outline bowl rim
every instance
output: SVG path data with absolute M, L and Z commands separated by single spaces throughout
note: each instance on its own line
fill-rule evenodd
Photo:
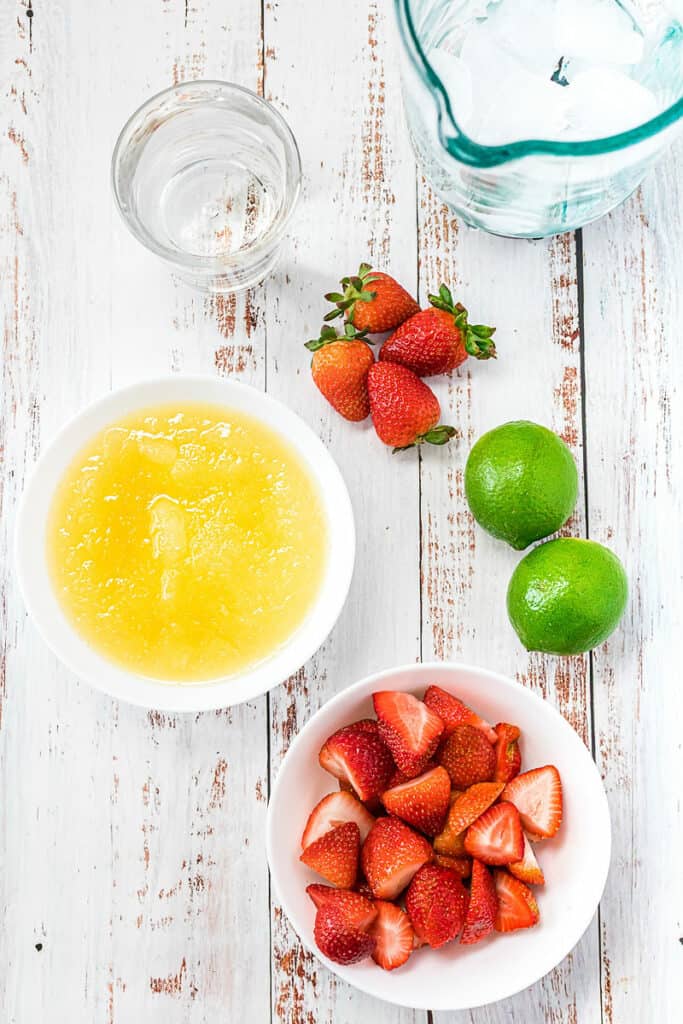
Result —
M 406 1008 L 437 1011 L 453 1011 L 475 1009 L 510 998 L 537 983 L 564 960 L 584 935 L 596 913 L 606 884 L 611 860 L 612 838 L 610 811 L 604 784 L 592 755 L 576 731 L 554 705 L 516 679 L 493 670 L 462 662 L 432 660 L 428 662 L 411 662 L 372 673 L 335 694 L 315 711 L 294 738 L 283 758 L 271 787 L 266 820 L 266 852 L 270 875 L 275 893 L 287 918 L 303 946 L 343 981 L 373 997 Z M 364 983 L 363 975 L 356 981 L 350 979 L 343 968 L 328 959 L 305 938 L 296 913 L 292 914 L 281 879 L 281 872 L 276 854 L 274 808 L 284 784 L 286 763 L 290 754 L 303 744 L 308 729 L 323 713 L 327 714 L 362 691 L 367 696 L 385 680 L 406 674 L 428 675 L 436 670 L 478 676 L 482 681 L 492 680 L 515 693 L 521 693 L 534 705 L 543 707 L 567 736 L 571 735 L 577 752 L 589 762 L 597 785 L 596 789 L 603 812 L 604 844 L 601 850 L 601 863 L 596 864 L 592 879 L 592 896 L 586 904 L 590 910 L 582 916 L 580 925 L 563 946 L 559 956 L 555 953 L 541 961 L 541 969 L 535 977 L 508 991 L 467 1005 L 446 1003 L 433 996 L 428 1000 L 409 1001 L 398 997 L 392 998 Z M 412 692 L 416 687 L 405 686 L 406 692 Z
M 309 425 L 291 408 L 264 391 L 242 382 L 206 374 L 182 375 L 170 374 L 143 379 L 105 393 L 70 417 L 41 449 L 39 457 L 28 474 L 18 506 L 14 534 L 14 564 L 22 597 L 36 628 L 49 648 L 70 671 L 99 691 L 140 707 L 175 712 L 195 712 L 233 706 L 261 695 L 290 677 L 316 652 L 332 630 L 347 598 L 353 574 L 356 541 L 353 511 L 346 483 L 332 455 Z M 131 672 L 104 657 L 86 642 L 64 615 L 50 580 L 45 543 L 35 544 L 36 529 L 44 533 L 53 492 L 74 457 L 100 429 L 135 410 L 171 403 L 175 400 L 238 408 L 276 433 L 297 453 L 317 486 L 328 524 L 327 562 L 317 595 L 298 629 L 273 653 L 245 671 L 206 681 L 190 682 L 157 680 Z

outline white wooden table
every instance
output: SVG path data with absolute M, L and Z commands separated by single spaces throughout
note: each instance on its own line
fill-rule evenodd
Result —
M 324 1024 L 598 1024 L 670 1023 L 680 1018 L 683 947 L 680 796 L 682 704 L 680 676 L 683 437 L 683 248 L 681 151 L 671 156 L 621 210 L 577 235 L 536 242 L 510 242 L 469 231 L 442 208 L 416 170 L 402 120 L 390 0 L 32 0 L 3 0 L 0 9 L 0 310 L 2 317 L 0 556 L 5 582 L 0 608 L 0 912 L 0 1019 L 8 1024 Z M 302 950 L 271 892 L 263 847 L 268 788 L 294 733 L 331 694 L 373 670 L 420 658 L 462 659 L 515 675 L 557 705 L 592 749 L 606 783 L 615 831 L 612 868 L 600 912 L 573 953 L 538 985 L 505 1003 L 465 1015 L 400 1011 L 350 990 Z M 347 607 L 328 642 L 297 675 L 259 701 L 222 712 L 182 716 L 143 711 L 113 702 L 73 678 L 48 652 L 25 615 L 11 565 L 14 510 L 28 470 L 43 443 L 69 415 L 113 386 L 166 371 L 228 374 L 269 390 L 302 414 L 331 448 L 349 485 L 359 528 L 357 567 Z M 240 298 L 206 298 L 179 285 L 126 232 L 113 208 L 108 179 L 109 155 L 122 122 L 143 99 L 172 82 L 197 77 L 227 78 L 265 93 L 287 116 L 301 146 L 305 175 L 303 197 L 280 271 L 260 288 Z M 557 659 L 525 654 L 505 618 L 504 590 L 517 556 L 474 527 L 463 500 L 462 471 L 469 445 L 484 429 L 516 416 L 548 423 L 570 443 L 582 470 L 583 488 L 571 532 L 607 542 L 627 565 L 632 591 L 624 626 L 591 657 Z M 468 365 L 438 390 L 462 437 L 445 448 L 392 458 L 367 427 L 354 428 L 333 414 L 311 384 L 303 342 L 320 326 L 322 293 L 365 258 L 392 271 L 423 298 L 444 278 L 477 318 L 498 325 L 498 363 Z

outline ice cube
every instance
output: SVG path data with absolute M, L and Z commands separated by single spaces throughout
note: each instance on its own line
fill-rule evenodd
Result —
M 179 560 L 185 551 L 187 547 L 185 521 L 185 512 L 178 502 L 165 495 L 160 495 L 153 500 L 149 506 L 150 516 L 150 534 L 152 539 L 153 555 L 165 564 L 172 564 Z
M 620 71 L 613 68 L 596 69 L 579 73 L 565 90 L 568 101 L 567 112 L 568 124 L 562 138 L 574 140 L 598 139 L 629 130 L 655 116 L 659 110 L 659 104 L 652 92 Z
M 139 434 L 136 439 L 140 453 L 145 457 L 158 464 L 172 466 L 176 459 L 178 454 L 176 446 L 169 440 L 165 438 L 146 434 Z
M 462 59 L 443 48 L 437 48 L 430 51 L 428 55 L 429 62 L 440 79 L 449 97 L 452 112 L 456 121 L 461 128 L 465 128 L 471 118 L 473 107 L 473 96 L 472 75 L 469 67 Z
M 563 52 L 558 48 L 555 30 L 556 8 L 559 0 L 508 0 L 503 0 L 499 5 L 490 7 L 488 20 L 483 23 L 484 35 L 490 35 L 495 41 L 497 48 L 501 48 L 516 60 L 528 71 L 550 78 Z M 486 71 L 488 67 L 484 66 L 479 70 Z
M 566 58 L 575 57 L 604 64 L 635 65 L 642 59 L 644 44 L 643 37 L 628 14 L 616 0 L 556 0 L 554 38 L 558 50 Z

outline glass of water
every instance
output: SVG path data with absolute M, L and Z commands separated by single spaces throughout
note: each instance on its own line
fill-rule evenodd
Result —
M 112 181 L 116 203 L 130 231 L 143 245 L 166 261 L 179 277 L 198 288 L 212 292 L 232 292 L 255 285 L 271 271 L 276 262 L 283 236 L 299 195 L 301 180 L 301 163 L 296 141 L 286 122 L 271 104 L 251 91 L 234 84 L 217 81 L 198 81 L 178 84 L 150 98 L 130 117 L 117 140 L 112 159 Z

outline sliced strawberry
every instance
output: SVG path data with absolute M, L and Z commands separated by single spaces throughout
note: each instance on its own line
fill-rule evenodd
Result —
M 443 745 L 439 755 L 439 762 L 447 771 L 453 786 L 458 789 L 465 789 L 476 783 L 492 781 L 496 765 L 495 750 L 482 731 L 468 724 L 456 726 Z
M 467 892 L 460 878 L 450 869 L 431 864 L 421 868 L 412 880 L 406 895 L 406 908 L 416 934 L 425 942 L 433 948 L 437 948 L 454 939 L 461 931 L 465 918 L 468 899 Z
M 472 874 L 470 888 L 470 896 L 465 923 L 460 940 L 461 944 L 475 944 L 484 938 L 493 931 L 498 910 L 498 901 L 493 879 L 488 869 L 481 861 L 474 859 L 472 863 Z
M 392 816 L 377 819 L 363 846 L 361 856 L 362 869 L 374 896 L 379 899 L 394 899 L 409 883 L 416 871 L 432 859 L 432 848 L 424 837 L 414 831 L 398 818 Z
M 302 849 L 305 849 L 320 838 L 327 832 L 349 821 L 355 821 L 359 828 L 361 844 L 364 841 L 374 822 L 374 818 L 362 803 L 351 792 L 341 791 L 328 794 L 317 804 L 309 816 L 301 841 Z
M 496 870 L 493 875 L 498 903 L 498 910 L 495 922 L 495 929 L 500 932 L 507 932 L 535 925 L 539 919 L 539 910 L 532 892 L 526 885 L 502 870 Z
M 495 727 L 496 737 L 495 752 L 496 764 L 493 780 L 506 783 L 518 775 L 521 767 L 521 754 L 519 749 L 518 740 L 520 736 L 520 731 L 518 727 L 507 723 L 498 723 Z
M 526 835 L 524 837 L 524 852 L 521 860 L 509 863 L 508 868 L 511 874 L 523 882 L 530 885 L 544 885 L 545 883 L 543 872 L 539 865 L 530 842 Z
M 556 767 L 551 764 L 519 775 L 506 785 L 503 795 L 503 799 L 512 803 L 518 809 L 523 826 L 530 833 L 547 838 L 554 836 L 557 832 L 562 821 L 563 805 L 561 780 Z
M 457 836 L 466 830 L 500 795 L 503 790 L 503 783 L 486 782 L 476 784 L 459 794 L 453 802 L 449 811 L 444 831 L 449 830 L 452 835 Z M 448 853 L 448 849 L 437 851 Z
M 451 869 L 461 878 L 466 878 L 470 876 L 472 868 L 472 859 L 468 856 L 452 856 L 440 854 L 435 854 L 433 861 L 437 865 Z
M 445 821 L 450 802 L 450 782 L 448 774 L 442 767 L 436 768 L 386 791 L 381 798 L 387 811 L 426 833 L 433 836 L 440 832 Z
M 321 953 L 332 961 L 342 964 L 352 964 L 369 957 L 375 949 L 375 939 L 367 932 L 378 913 L 373 905 L 358 894 L 350 893 L 355 898 L 351 910 L 345 904 L 335 901 L 325 901 L 317 910 L 314 928 L 315 941 Z M 362 900 L 368 906 L 364 910 L 359 908 L 358 900 Z
M 456 697 L 450 693 L 435 685 L 431 685 L 426 691 L 424 699 L 425 704 L 440 717 L 444 724 L 444 736 L 449 736 L 457 725 L 468 724 L 481 730 L 493 745 L 496 741 L 496 735 L 491 725 L 480 717 Z
M 420 774 L 436 749 L 443 730 L 443 724 L 440 718 L 409 692 L 382 691 L 373 694 L 374 707 L 379 721 L 380 732 L 391 752 L 398 768 L 410 778 Z
M 355 883 L 358 871 L 360 844 L 360 832 L 356 822 L 347 822 L 329 831 L 307 847 L 301 855 L 300 860 L 323 877 L 334 886 L 338 888 L 351 888 Z
M 382 968 L 390 971 L 403 965 L 408 959 L 413 951 L 415 936 L 409 917 L 402 909 L 390 902 L 379 900 L 374 903 L 377 915 L 369 929 L 369 934 L 374 938 L 376 943 L 372 958 Z
M 524 851 L 524 837 L 518 812 L 512 803 L 502 802 L 491 807 L 470 826 L 465 837 L 465 848 L 469 854 L 487 864 L 498 865 L 505 865 L 521 859 Z
M 374 919 L 372 900 L 355 891 L 336 888 L 319 884 L 312 884 L 306 887 L 306 891 L 317 908 L 332 903 L 343 911 L 347 924 L 366 929 Z
M 333 734 L 324 744 L 319 754 L 319 763 L 336 778 L 350 783 L 358 796 L 363 801 L 371 799 L 384 791 L 394 770 L 394 764 L 390 752 L 381 736 L 377 723 L 371 720 L 363 720 L 344 727 Z

